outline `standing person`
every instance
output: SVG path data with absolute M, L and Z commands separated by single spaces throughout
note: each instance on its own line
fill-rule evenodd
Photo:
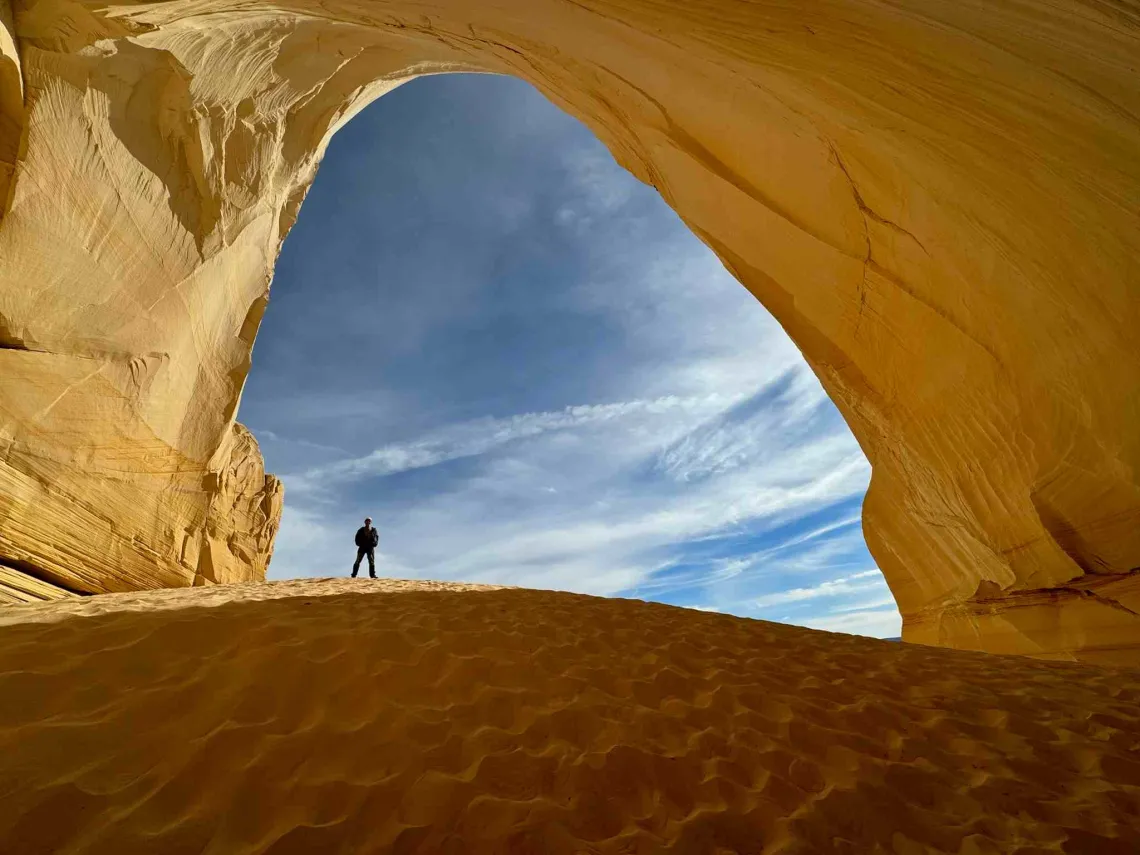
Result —
M 373 579 L 377 578 L 375 572 L 375 549 L 378 545 L 379 538 L 378 531 L 371 526 L 372 518 L 365 518 L 363 526 L 356 532 L 355 541 L 357 548 L 357 556 L 352 571 L 352 578 L 356 578 L 362 558 L 367 556 L 369 567 L 369 576 Z

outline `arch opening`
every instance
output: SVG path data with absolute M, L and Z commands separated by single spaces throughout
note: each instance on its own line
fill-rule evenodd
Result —
M 276 265 L 271 304 L 261 328 L 239 415 L 258 439 L 267 465 L 284 483 L 286 500 L 268 578 L 339 575 L 352 557 L 351 534 L 367 515 L 382 529 L 379 574 L 617 595 L 885 637 L 898 637 L 901 618 L 863 541 L 859 513 L 869 474 L 865 457 L 799 352 L 775 322 L 653 192 L 620 168 L 589 131 L 518 79 L 486 75 L 436 75 L 411 82 L 366 108 L 334 138 Z
M 250 578 L 263 573 L 281 500 L 276 483 L 264 477 L 255 442 L 233 423 L 275 257 L 331 134 L 369 101 L 413 75 L 443 71 L 490 71 L 522 77 L 592 129 L 623 166 L 651 185 L 789 331 L 874 465 L 864 516 L 868 541 L 897 598 L 909 640 L 1042 656 L 1130 662 L 1138 635 L 1140 568 L 1140 386 L 1137 200 L 1140 196 L 1140 97 L 1133 68 L 1140 28 L 1126 4 L 952 7 L 906 2 L 874 7 L 846 0 L 807 9 L 708 4 L 663 9 L 654 2 L 448 2 L 385 7 L 353 2 L 220 5 L 186 2 L 109 6 L 73 0 L 29 0 L 0 15 L 0 150 L 7 187 L 1 231 L 0 378 L 4 451 L 0 474 L 0 562 L 49 585 L 103 591 Z

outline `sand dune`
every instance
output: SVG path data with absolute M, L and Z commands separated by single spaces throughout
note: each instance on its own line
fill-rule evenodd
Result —
M 518 589 L 339 580 L 160 591 L 0 608 L 0 852 L 7 853 L 569 853 L 1140 853 L 1140 672 L 899 645 L 651 604 Z

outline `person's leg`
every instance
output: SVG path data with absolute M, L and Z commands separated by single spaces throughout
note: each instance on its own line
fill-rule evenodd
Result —
M 369 549 L 367 552 L 369 567 L 369 572 L 370 578 L 376 579 L 375 566 L 375 558 L 374 549 Z
M 358 548 L 356 559 L 353 566 L 351 577 L 356 579 L 360 564 L 365 552 L 364 548 Z

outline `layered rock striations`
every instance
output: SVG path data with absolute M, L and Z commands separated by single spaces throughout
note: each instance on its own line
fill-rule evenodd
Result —
M 900 605 L 907 640 L 1055 657 L 1134 661 L 1140 641 L 1140 107 L 1140 6 L 1130 0 L 1041 4 L 839 0 L 803 6 L 700 0 L 514 0 L 410 2 L 178 0 L 120 5 L 70 0 L 31 0 L 0 8 L 0 186 L 15 164 L 0 225 L 0 563 L 63 590 L 102 591 L 260 577 L 268 558 L 281 492 L 234 421 L 276 255 L 331 134 L 369 101 L 416 75 L 469 69 L 520 76 L 588 124 L 625 167 L 652 185 L 784 325 L 840 408 L 874 467 L 863 516 L 867 539 Z

